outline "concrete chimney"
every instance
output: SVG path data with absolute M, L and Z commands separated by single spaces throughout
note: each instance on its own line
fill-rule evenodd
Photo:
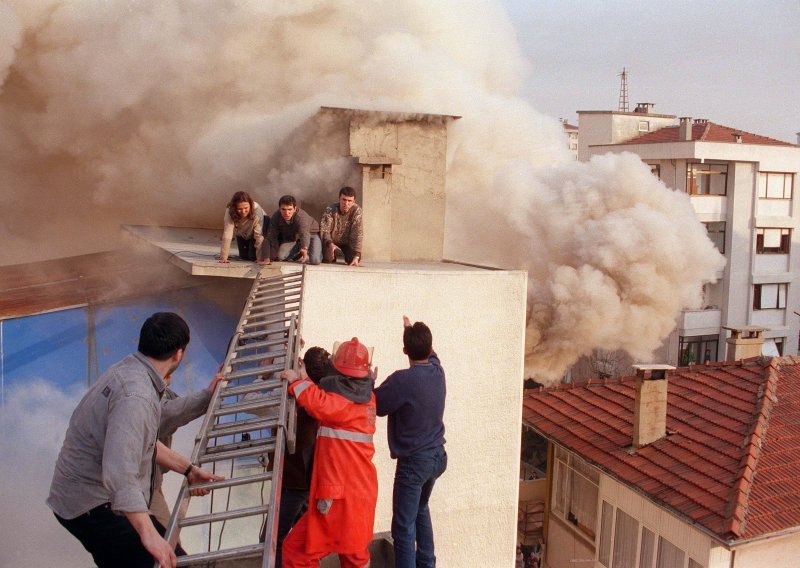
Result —
M 731 331 L 731 336 L 726 340 L 727 346 L 726 361 L 736 361 L 748 358 L 760 356 L 764 340 L 763 333 L 768 328 L 753 326 L 731 327 L 723 326 L 723 329 Z
M 634 112 L 637 113 L 648 114 L 652 112 L 655 103 L 649 103 L 643 102 L 645 103 L 637 103 Z
M 797 141 L 797 145 L 800 145 L 800 132 L 797 132 L 796 135 Z
M 667 365 L 633 365 L 636 372 L 633 435 L 632 446 L 637 449 L 663 438 L 666 434 L 668 376 L 675 367 Z
M 742 134 L 740 133 L 734 133 L 733 135 L 735 143 L 740 144 L 742 143 Z
M 680 117 L 679 136 L 679 141 L 688 141 L 692 139 L 692 121 L 691 117 Z

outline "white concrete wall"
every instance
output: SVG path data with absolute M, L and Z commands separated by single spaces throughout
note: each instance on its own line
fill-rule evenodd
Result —
M 302 333 L 308 347 L 319 344 L 331 350 L 333 342 L 357 336 L 365 344 L 374 346 L 374 364 L 379 367 L 379 381 L 409 363 L 402 352 L 402 315 L 427 323 L 433 332 L 434 346 L 446 371 L 448 391 L 445 420 L 449 467 L 434 489 L 431 504 L 439 564 L 444 567 L 477 566 L 512 566 L 515 546 L 520 445 L 526 274 L 520 271 L 488 271 L 447 264 L 384 265 L 380 268 L 333 266 L 307 267 L 303 299 Z M 386 419 L 378 419 L 375 462 L 379 473 L 379 497 L 374 532 L 390 531 L 394 461 L 390 459 L 386 438 Z
M 800 534 L 796 533 L 791 535 L 737 547 L 735 552 L 735 563 L 731 564 L 718 564 L 719 568 L 745 568 L 772 568 L 796 566 L 800 557 Z M 717 566 L 710 566 L 707 568 L 717 568 Z

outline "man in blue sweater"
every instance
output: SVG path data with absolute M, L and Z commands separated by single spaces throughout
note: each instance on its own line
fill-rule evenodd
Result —
M 447 468 L 443 419 L 446 391 L 445 374 L 438 358 L 432 349 L 432 335 L 430 329 L 422 322 L 411 323 L 404 315 L 403 351 L 409 358 L 409 368 L 394 372 L 374 391 L 378 416 L 388 416 L 388 441 L 392 459 L 397 459 L 393 493 L 392 537 L 394 542 L 395 564 L 396 568 L 435 567 L 433 530 L 428 504 L 435 482 Z

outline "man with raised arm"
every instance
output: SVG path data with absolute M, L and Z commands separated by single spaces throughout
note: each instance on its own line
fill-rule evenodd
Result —
M 409 361 L 409 368 L 395 371 L 374 391 L 378 416 L 388 416 L 387 434 L 391 458 L 397 460 L 393 492 L 393 513 L 391 531 L 394 544 L 396 568 L 433 568 L 436 564 L 433 529 L 428 503 L 435 483 L 447 467 L 443 419 L 446 391 L 445 374 L 438 357 L 432 349 L 432 334 L 428 326 L 421 322 L 413 323 L 404 315 L 403 350 Z

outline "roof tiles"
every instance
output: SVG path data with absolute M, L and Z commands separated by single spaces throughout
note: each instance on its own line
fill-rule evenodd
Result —
M 651 499 L 711 531 L 724 540 L 751 539 L 800 525 L 800 357 L 775 358 L 768 360 L 753 359 L 732 363 L 715 363 L 676 369 L 668 379 L 666 436 L 631 453 L 635 376 L 529 391 L 523 400 L 523 420 L 544 436 L 577 453 L 616 479 L 649 495 Z
M 749 144 L 783 146 L 796 146 L 791 143 L 747 132 L 707 121 L 695 121 L 692 127 L 691 141 L 736 143 L 736 137 L 741 135 L 741 144 Z M 680 126 L 664 127 L 620 143 L 621 144 L 639 144 L 680 142 Z

